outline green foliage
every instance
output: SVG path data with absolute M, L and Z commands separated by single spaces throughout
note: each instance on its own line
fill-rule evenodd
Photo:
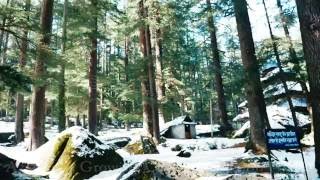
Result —
M 124 114 L 120 113 L 118 117 L 120 121 L 133 123 L 136 122 L 142 122 L 142 117 L 141 115 L 133 114 Z
M 30 86 L 32 82 L 30 78 L 30 77 L 27 76 L 10 66 L 2 66 L 1 64 L 0 69 L 0 91 L 8 90 L 12 92 L 23 91 L 30 92 Z
M 46 61 L 47 73 L 42 77 L 46 86 L 46 97 L 48 102 L 57 101 L 59 86 L 60 65 L 65 65 L 66 105 L 67 115 L 74 116 L 87 114 L 88 104 L 88 61 L 90 57 L 91 35 L 98 38 L 98 70 L 97 74 L 98 108 L 103 120 L 117 120 L 129 122 L 138 122 L 142 120 L 142 99 L 140 82 L 145 73 L 143 67 L 139 39 L 139 28 L 141 24 L 149 25 L 152 36 L 152 53 L 154 58 L 155 31 L 159 28 L 161 32 L 162 54 L 162 71 L 165 96 L 158 103 L 163 109 L 166 121 L 182 114 L 191 114 L 197 121 L 209 122 L 209 101 L 212 100 L 215 109 L 217 96 L 212 84 L 214 72 L 210 65 L 212 63 L 210 41 L 208 29 L 208 11 L 205 1 L 200 2 L 195 0 L 184 1 L 168 0 L 158 1 L 152 0 L 144 2 L 148 12 L 148 17 L 140 20 L 138 14 L 138 0 L 129 1 L 105 0 L 97 0 L 98 4 L 95 9 L 89 0 L 70 0 L 68 6 L 66 51 L 62 54 L 61 50 L 62 38 L 63 8 L 63 1 L 54 1 L 54 11 L 53 26 L 49 50 L 50 56 Z M 40 4 L 33 0 L 30 12 L 25 12 L 24 1 L 12 0 L 9 5 L 4 1 L 0 1 L 0 22 L 7 19 L 4 33 L 9 32 L 10 46 L 7 51 L 7 65 L 4 70 L 0 69 L 0 91 L 26 91 L 30 90 L 32 74 L 37 50 L 36 43 L 39 39 L 39 24 Z M 245 100 L 244 85 L 244 74 L 241 61 L 239 43 L 233 17 L 233 5 L 231 0 L 211 1 L 216 28 L 221 60 L 223 80 L 227 106 L 230 118 L 238 113 L 237 104 Z M 257 55 L 261 68 L 274 60 L 270 38 L 257 43 Z M 20 43 L 24 28 L 29 31 L 27 63 L 22 72 L 15 70 L 19 60 Z M 290 60 L 288 51 L 289 43 L 287 38 L 277 37 L 277 43 L 285 68 L 293 71 L 294 66 Z M 289 27 L 296 25 L 296 16 L 293 3 L 286 0 L 283 4 L 284 14 Z M 297 51 L 299 66 L 302 70 L 299 75 L 307 80 L 301 44 L 293 42 L 294 47 Z M 92 34 L 93 16 L 98 18 L 98 30 L 97 34 Z M 14 104 L 7 101 L 6 94 L 1 93 L 2 107 Z M 274 16 L 276 20 L 280 25 L 279 16 Z M 128 58 L 127 67 L 124 61 Z M 161 19 L 156 19 L 158 14 Z

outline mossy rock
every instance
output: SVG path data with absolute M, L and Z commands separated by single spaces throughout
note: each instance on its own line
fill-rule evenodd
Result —
M 193 169 L 187 168 L 180 166 L 176 163 L 170 163 L 147 159 L 143 162 L 139 164 L 134 167 L 128 167 L 130 168 L 126 173 L 122 174 L 117 178 L 120 179 L 127 179 L 140 180 L 161 179 L 167 180 L 176 179 L 191 180 L 200 178 L 201 177 L 211 177 L 215 175 L 211 173 L 206 171 L 198 171 Z
M 89 178 L 94 175 L 99 173 L 99 172 L 118 168 L 123 165 L 123 160 L 121 156 L 115 152 L 115 150 L 110 146 L 104 144 L 99 140 L 92 134 L 88 132 L 84 129 L 80 127 L 72 127 L 61 133 L 53 140 L 48 142 L 48 145 L 45 144 L 46 148 L 43 149 L 48 149 L 48 154 L 41 165 L 41 169 L 50 172 L 50 178 L 58 179 L 63 180 L 79 180 Z
M 136 154 L 134 155 L 141 154 L 158 154 L 159 152 L 152 138 L 148 137 L 142 137 L 140 140 L 133 142 L 129 144 L 125 147 L 125 150 L 131 154 Z

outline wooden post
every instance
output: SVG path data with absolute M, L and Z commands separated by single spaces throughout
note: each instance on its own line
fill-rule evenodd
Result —
M 271 152 L 268 148 L 268 155 L 269 165 L 271 177 L 273 180 L 275 179 L 274 176 L 274 174 L 272 166 L 271 155 L 270 154 Z

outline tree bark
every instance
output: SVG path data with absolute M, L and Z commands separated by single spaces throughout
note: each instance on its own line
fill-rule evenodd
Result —
M 152 112 L 153 132 L 153 138 L 156 144 L 159 144 L 160 142 L 160 134 L 159 121 L 158 106 L 156 90 L 155 75 L 154 62 L 151 51 L 151 43 L 150 30 L 148 26 L 147 25 L 146 32 L 146 38 L 147 44 L 146 42 L 147 47 L 148 61 L 148 77 L 150 88 L 151 102 Z
M 312 108 L 312 116 L 314 129 L 315 155 L 315 166 L 318 171 L 318 175 L 320 176 L 320 133 L 318 133 L 320 130 L 320 68 L 320 1 L 316 0 L 296 0 L 297 7 L 301 33 L 304 53 L 304 55 L 306 62 L 309 82 L 310 84 L 310 100 Z
M 51 115 L 50 126 L 53 127 L 54 125 L 54 119 L 55 115 L 54 112 L 55 104 L 55 100 L 52 100 L 51 103 Z
M 66 117 L 66 122 L 65 120 L 66 123 L 65 127 L 68 128 L 72 127 L 71 126 L 70 117 L 69 115 L 67 116 Z
M 146 74 L 142 81 L 143 105 L 144 125 L 149 133 L 153 136 L 155 143 L 159 143 L 160 139 L 159 126 L 158 107 L 157 102 L 157 98 L 155 82 L 155 77 L 154 62 L 152 56 L 151 47 L 151 43 L 150 30 L 148 24 L 143 24 L 140 28 L 140 39 L 141 51 L 143 55 L 144 61 L 144 69 Z M 144 6 L 144 0 L 139 1 L 139 15 L 141 20 L 144 21 L 148 16 L 147 10 Z
M 85 128 L 86 128 L 86 115 L 83 115 L 82 120 L 82 127 Z
M 89 100 L 88 119 L 88 127 L 90 132 L 94 134 L 97 134 L 97 76 L 97 26 L 97 14 L 93 14 L 92 25 L 92 31 L 90 35 L 91 45 L 90 59 L 89 66 Z M 91 0 L 91 3 L 93 7 L 93 9 L 97 9 L 97 0 Z
M 218 44 L 216 34 L 216 29 L 213 18 L 213 14 L 210 0 L 206 0 L 208 11 L 208 21 L 207 19 L 210 34 L 210 38 L 212 54 L 212 62 L 210 63 L 212 67 L 212 71 L 214 72 L 214 84 L 218 99 L 218 106 L 220 118 L 220 122 L 223 133 L 232 129 L 232 127 L 228 121 L 228 118 L 226 105 L 226 101 L 224 93 L 223 83 L 222 76 L 222 72 L 219 53 Z
M 67 14 L 68 4 L 68 0 L 64 0 L 63 22 L 62 33 L 62 44 L 61 48 L 62 52 L 62 58 L 60 64 L 60 73 L 58 99 L 58 128 L 59 132 L 65 130 L 66 119 L 65 100 L 65 59 L 65 55 L 67 36 Z
M 21 93 L 17 94 L 16 103 L 16 115 L 15 130 L 15 134 L 16 142 L 18 143 L 23 141 L 24 140 L 23 123 L 23 111 L 24 101 L 24 97 Z
M 162 126 L 166 123 L 165 122 L 163 111 L 162 102 L 165 95 L 165 89 L 163 83 L 163 77 L 162 68 L 163 70 L 162 63 L 162 35 L 161 30 L 160 28 L 156 28 L 155 37 L 155 57 L 156 83 L 156 87 L 157 99 L 159 103 L 158 107 L 159 119 L 159 125 L 163 125 Z M 155 2 L 156 14 L 156 20 L 157 26 L 160 26 L 161 21 L 160 12 L 159 2 L 157 1 Z
M 143 126 L 147 133 L 151 136 L 152 136 L 153 132 L 152 111 L 151 103 L 150 101 L 151 97 L 150 92 L 150 87 L 148 79 L 148 76 L 146 76 L 146 72 L 148 72 L 148 68 L 147 64 L 144 59 L 143 64 L 141 82 L 142 101 L 143 111 Z M 143 58 L 145 59 L 148 57 L 146 43 L 146 36 L 145 38 L 146 30 L 144 24 L 139 27 L 139 37 L 140 49 L 142 53 Z M 144 4 L 143 0 L 139 1 L 139 17 L 141 21 L 143 21 L 145 17 L 145 12 Z
M 125 77 L 125 82 L 128 83 L 129 81 L 129 38 L 127 37 L 125 37 L 125 56 L 124 61 Z M 130 106 L 129 106 L 131 102 L 127 100 L 127 101 L 124 102 L 125 113 L 130 113 Z M 130 123 L 127 119 L 127 121 L 125 121 L 125 126 L 127 131 L 131 130 L 130 129 Z
M 16 102 L 16 115 L 15 132 L 16 142 L 18 143 L 23 141 L 24 139 L 23 125 L 24 113 L 23 114 L 24 106 L 24 98 L 23 94 L 18 93 L 17 95 Z M 25 29 L 23 31 L 23 38 L 21 41 L 20 54 L 20 58 L 19 65 L 22 70 L 26 64 L 27 52 L 28 44 L 27 40 L 28 36 L 28 31 L 29 30 Z M 26 16 L 27 14 L 27 19 L 29 19 L 29 13 L 31 4 L 31 0 L 26 0 L 25 6 Z
M 252 144 L 252 148 L 255 153 L 266 153 L 267 151 L 264 134 L 264 130 L 266 126 L 270 127 L 266 110 L 266 107 L 259 74 L 258 63 L 255 54 L 255 50 L 254 43 L 252 35 L 251 26 L 248 13 L 246 0 L 233 0 L 233 2 L 235 13 L 237 25 L 238 34 L 240 42 L 241 55 L 244 68 L 246 81 L 245 85 L 245 89 L 248 103 L 249 114 L 250 120 L 250 137 Z
M 45 94 L 46 86 L 43 81 L 45 81 L 44 77 L 46 73 L 45 62 L 49 57 L 48 47 L 50 43 L 50 37 L 52 25 L 53 13 L 53 0 L 44 0 L 42 1 L 40 25 L 41 37 L 37 49 L 38 54 L 36 59 L 35 70 L 34 69 L 35 75 L 35 80 L 40 81 L 33 85 L 32 102 L 32 106 L 30 120 L 30 135 L 31 139 L 30 146 L 30 150 L 35 150 L 44 143 L 44 133 L 42 129 L 44 125 L 45 117 Z
M 80 115 L 78 114 L 77 113 L 75 125 L 77 126 L 81 126 L 80 119 Z

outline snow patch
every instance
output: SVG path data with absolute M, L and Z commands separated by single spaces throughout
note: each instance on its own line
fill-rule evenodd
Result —
M 273 84 L 266 87 L 263 92 L 267 98 L 268 97 L 274 96 L 285 93 L 285 91 L 284 87 L 282 83 L 278 83 L 280 84 L 274 85 Z M 296 82 L 292 81 L 288 81 L 286 82 L 289 90 L 300 91 L 302 91 L 302 88 L 300 84 Z
M 214 125 L 196 125 L 196 131 L 197 135 L 200 134 L 204 134 L 214 132 L 219 132 L 220 125 L 216 124 L 212 124 Z

